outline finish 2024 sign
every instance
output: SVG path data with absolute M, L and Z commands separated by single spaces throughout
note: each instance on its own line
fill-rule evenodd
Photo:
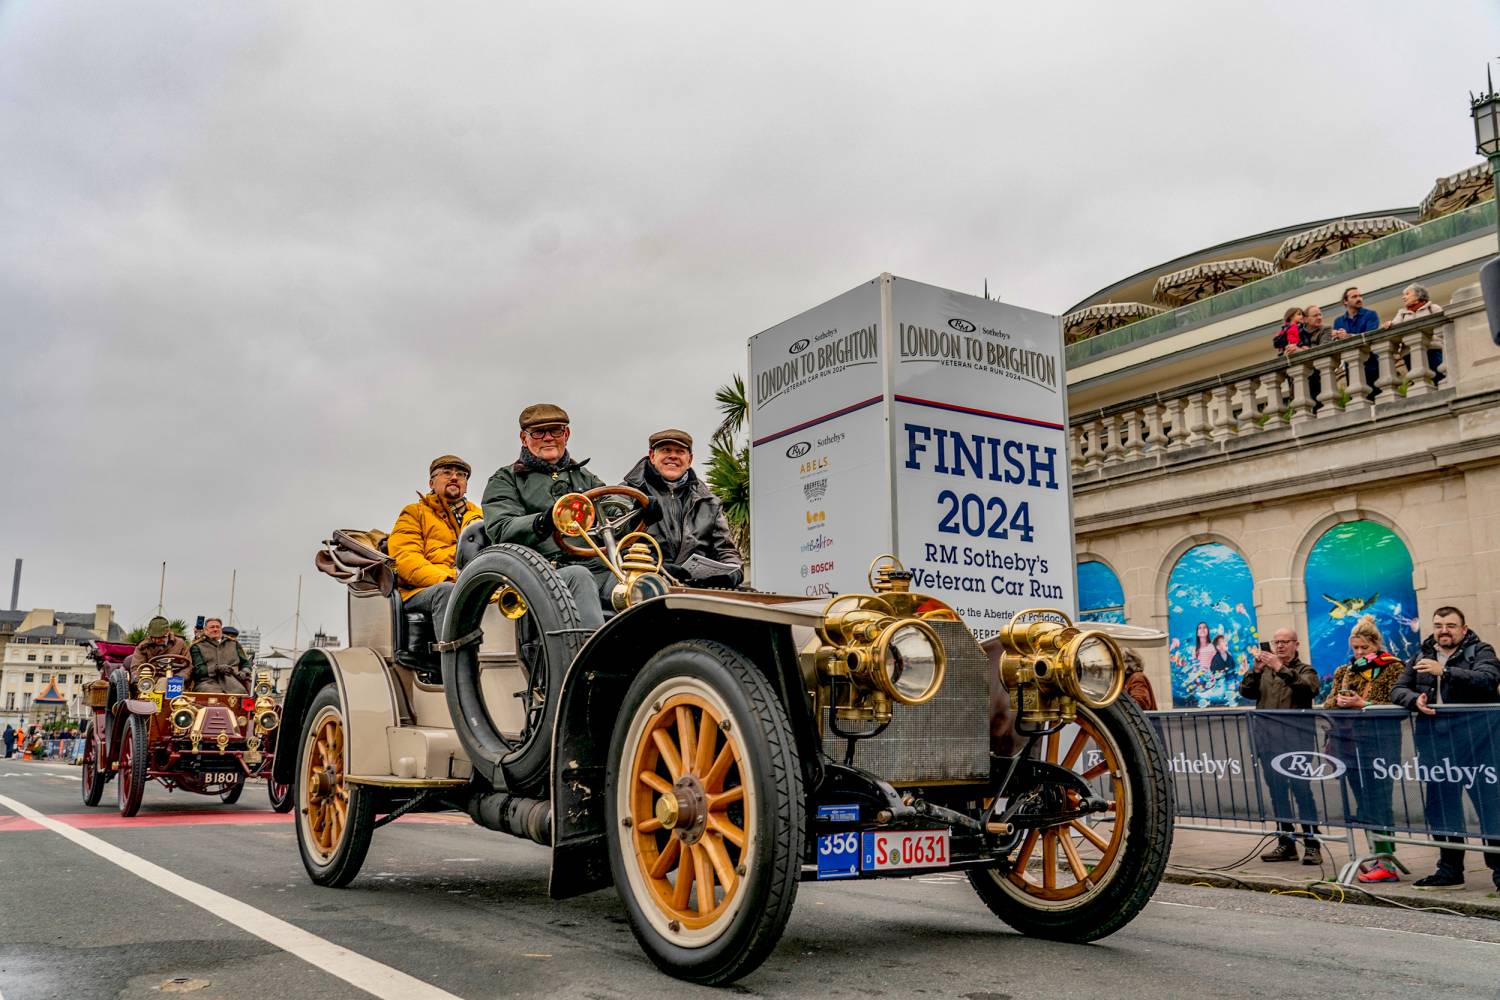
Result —
M 913 587 L 948 600 L 982 638 L 991 635 L 1018 610 L 1039 605 L 1076 611 L 1060 329 L 1057 317 L 884 275 L 750 340 L 752 571 L 757 588 L 816 596 L 867 589 L 865 573 L 874 555 L 894 550 L 914 574 Z

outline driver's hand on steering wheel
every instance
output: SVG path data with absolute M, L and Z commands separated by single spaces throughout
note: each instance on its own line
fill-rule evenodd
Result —
M 544 537 L 550 536 L 554 532 L 555 524 L 553 518 L 553 508 L 549 505 L 535 516 L 532 527 L 534 532 L 538 535 Z
M 660 522 L 663 516 L 663 508 L 661 503 L 650 502 L 646 504 L 641 514 L 641 525 L 648 526 L 654 525 Z

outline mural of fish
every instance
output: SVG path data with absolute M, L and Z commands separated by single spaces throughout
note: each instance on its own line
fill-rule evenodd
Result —
M 1234 610 L 1230 604 L 1221 597 L 1218 601 L 1210 606 L 1210 610 L 1222 614 L 1226 614 Z
M 1335 599 L 1325 593 L 1322 597 L 1334 606 L 1327 614 L 1331 619 L 1340 620 L 1347 616 L 1357 614 L 1372 606 L 1380 598 L 1378 593 L 1366 598 L 1348 598 L 1341 600 Z

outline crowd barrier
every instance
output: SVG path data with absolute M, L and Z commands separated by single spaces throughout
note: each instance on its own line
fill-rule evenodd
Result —
M 41 741 L 41 752 L 38 756 L 34 751 L 32 755 L 38 759 L 55 759 L 67 761 L 75 761 L 81 758 L 84 742 L 82 738 L 74 739 L 45 739 Z M 14 747 L 14 757 L 19 758 L 23 756 L 27 749 L 19 740 Z
M 1436 845 L 1435 837 L 1469 837 L 1500 841 L 1500 708 L 1486 706 L 1442 707 L 1431 717 L 1392 707 L 1352 711 L 1211 710 L 1147 713 L 1165 749 L 1176 794 L 1176 817 L 1255 823 L 1289 822 L 1365 830 L 1372 834 L 1406 833 L 1420 839 L 1394 838 L 1397 842 Z M 1468 850 L 1500 851 L 1500 847 L 1469 844 Z

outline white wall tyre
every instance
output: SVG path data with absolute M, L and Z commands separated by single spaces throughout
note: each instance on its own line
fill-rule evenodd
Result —
M 793 737 L 782 706 L 764 675 L 735 650 L 710 640 L 677 642 L 654 656 L 629 687 L 612 735 L 606 783 L 610 862 L 615 884 L 638 942 L 656 965 L 675 977 L 706 984 L 728 983 L 755 969 L 773 949 L 789 918 L 799 879 L 805 827 L 803 788 Z
M 344 765 L 346 722 L 336 685 L 328 684 L 310 705 L 298 745 L 298 765 L 293 785 L 296 808 L 296 830 L 300 854 L 309 877 L 315 884 L 331 887 L 346 886 L 358 873 L 368 852 L 374 828 L 373 800 L 367 789 L 347 783 Z
M 1159 743 L 1140 710 L 1126 696 L 1102 712 L 1078 706 L 1078 726 L 1039 740 L 1041 758 L 1074 771 L 1095 787 L 1096 793 L 1114 805 L 1110 812 L 1024 835 L 1010 855 L 1011 870 L 984 869 L 969 872 L 970 881 L 991 911 L 1016 930 L 1032 936 L 1081 943 L 1104 938 L 1133 919 L 1151 897 L 1163 874 L 1172 840 L 1172 795 Z

